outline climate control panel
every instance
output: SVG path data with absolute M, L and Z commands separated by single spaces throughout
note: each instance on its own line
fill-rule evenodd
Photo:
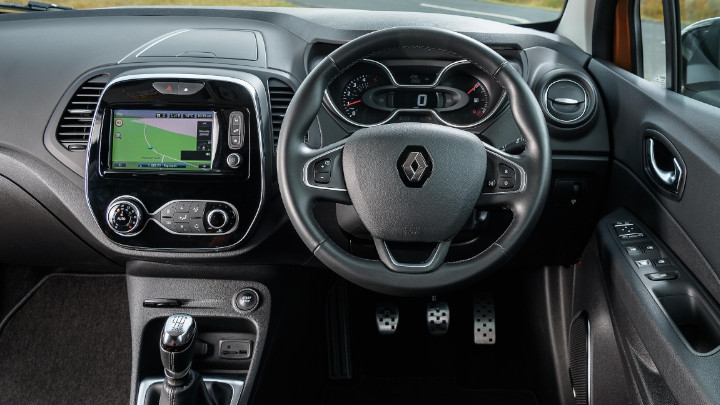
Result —
M 157 222 L 167 233 L 191 236 L 198 235 L 221 235 L 233 232 L 238 227 L 238 210 L 231 204 L 223 201 L 203 200 L 175 200 L 165 203 L 161 208 L 154 212 L 148 212 L 140 200 L 131 196 L 123 196 L 115 199 L 108 207 L 106 219 L 107 223 L 114 232 L 123 236 L 133 236 L 141 233 L 149 221 Z

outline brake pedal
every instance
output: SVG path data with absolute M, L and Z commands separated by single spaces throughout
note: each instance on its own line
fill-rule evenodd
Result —
M 376 321 L 378 332 L 382 335 L 391 335 L 395 333 L 397 329 L 399 317 L 399 310 L 397 305 L 393 303 L 384 303 L 376 305 Z
M 494 302 L 492 295 L 483 293 L 477 293 L 474 297 L 474 310 L 473 314 L 474 318 L 474 344 L 491 345 L 496 343 L 495 311 Z
M 447 333 L 449 327 L 450 315 L 449 306 L 447 302 L 441 301 L 437 301 L 436 297 L 432 297 L 432 302 L 428 303 L 426 313 L 427 324 L 430 334 L 435 335 L 442 335 Z

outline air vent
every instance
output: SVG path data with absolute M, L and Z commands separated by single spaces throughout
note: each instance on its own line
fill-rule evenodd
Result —
M 276 155 L 276 150 L 281 126 L 290 102 L 294 94 L 293 89 L 286 83 L 276 79 L 269 79 L 268 83 L 270 98 L 273 133 L 273 151 Z
M 94 114 L 99 98 L 109 79 L 109 75 L 100 75 L 92 78 L 83 83 L 77 90 L 64 110 L 59 122 L 56 133 L 56 139 L 67 149 L 71 151 L 85 151 L 89 137 Z
M 590 79 L 580 72 L 568 69 L 558 69 L 550 72 L 541 79 L 538 97 L 542 108 L 548 122 L 557 127 L 568 129 L 575 129 L 584 125 L 595 115 L 596 99 L 596 91 Z

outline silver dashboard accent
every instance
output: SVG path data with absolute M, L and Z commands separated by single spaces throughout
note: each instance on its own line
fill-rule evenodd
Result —
M 432 109 L 395 109 L 388 118 L 377 123 L 371 124 L 363 124 L 354 121 L 341 112 L 334 102 L 327 89 L 324 92 L 325 103 L 330 106 L 331 110 L 338 116 L 349 124 L 360 127 L 370 127 L 384 124 L 392 120 L 401 112 L 408 113 L 428 112 L 444 125 L 460 129 L 473 127 L 483 123 L 493 116 L 504 103 L 507 93 L 504 89 L 498 101 L 490 112 L 481 119 L 471 124 L 461 125 L 451 123 L 442 118 Z M 450 63 L 441 70 L 432 84 L 426 85 L 399 84 L 388 67 L 382 63 L 371 59 L 361 59 L 358 63 L 362 62 L 376 65 L 383 69 L 390 79 L 393 86 L 397 88 L 429 89 L 437 87 L 448 71 L 456 67 L 464 65 L 473 64 L 469 61 L 464 59 Z
M 232 387 L 232 393 L 230 403 L 229 405 L 238 405 L 244 386 L 244 381 L 226 378 L 216 377 L 207 377 L 203 376 L 203 380 L 206 382 L 222 383 L 227 384 Z M 164 378 L 146 378 L 140 383 L 138 388 L 136 405 L 145 405 L 146 396 L 148 391 L 151 386 L 157 383 L 163 384 Z
M 131 74 L 114 78 L 105 87 L 98 100 L 91 128 L 88 143 L 99 140 L 103 116 L 99 110 L 101 104 L 106 92 L 117 83 L 134 80 L 170 78 L 197 80 L 218 80 L 238 84 L 247 90 L 251 94 L 258 132 L 256 138 L 259 144 L 261 186 L 258 207 L 245 233 L 233 244 L 219 248 L 176 249 L 172 248 L 158 248 L 127 246 L 117 243 L 124 248 L 158 251 L 184 252 L 215 251 L 229 250 L 241 244 L 254 228 L 265 201 L 266 186 L 265 169 L 265 153 L 263 135 L 263 124 L 258 93 L 254 86 L 242 79 L 224 76 L 187 73 L 143 73 L 141 74 Z M 88 193 L 88 164 L 92 147 L 87 147 L 84 183 L 86 204 L 96 224 L 100 224 L 90 204 Z M 97 155 L 98 161 L 101 157 Z

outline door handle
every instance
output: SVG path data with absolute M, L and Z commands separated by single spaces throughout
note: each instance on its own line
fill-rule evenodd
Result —
M 645 145 L 646 152 L 645 169 L 650 178 L 665 192 L 675 199 L 680 199 L 685 177 L 684 165 L 676 150 L 666 141 L 660 138 L 656 138 L 652 135 L 646 138 Z M 672 165 L 671 169 L 668 167 Z
M 672 160 L 674 168 L 673 170 L 664 170 L 660 168 L 656 160 L 655 153 L 655 140 L 652 138 L 647 138 L 647 146 L 649 161 L 652 172 L 661 183 L 665 186 L 673 189 L 673 191 L 677 191 L 681 179 L 683 175 L 683 171 L 677 158 L 673 156 Z

